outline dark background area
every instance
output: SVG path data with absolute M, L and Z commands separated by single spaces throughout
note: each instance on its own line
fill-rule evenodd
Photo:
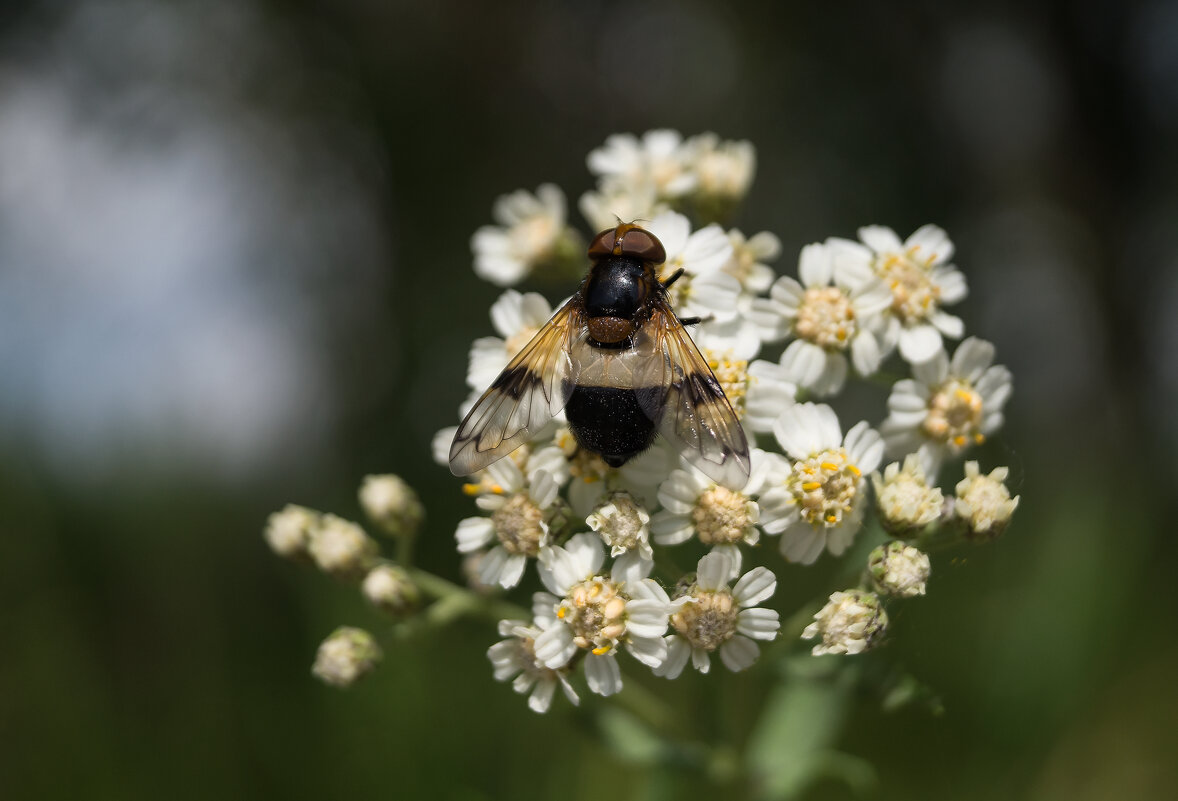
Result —
M 928 221 L 947 228 L 972 291 L 961 311 L 970 331 L 993 341 L 1016 378 L 1004 436 L 981 454 L 985 465 L 1009 464 L 1021 504 L 1009 536 L 991 547 L 937 555 L 929 598 L 903 607 L 887 654 L 940 693 L 946 713 L 881 711 L 877 699 L 859 696 L 838 747 L 877 766 L 873 798 L 1156 799 L 1178 795 L 1173 581 L 1178 320 L 1178 3 L 778 4 L 677 2 L 90 2 L 9 2 L 0 13 L 0 778 L 4 798 L 427 797 L 440 799 L 653 797 L 649 776 L 597 743 L 586 718 L 563 707 L 540 718 L 493 678 L 483 653 L 495 633 L 473 622 L 413 642 L 347 694 L 317 684 L 308 673 L 317 643 L 340 622 L 379 629 L 379 616 L 333 581 L 273 558 L 259 535 L 267 513 L 292 501 L 358 518 L 355 489 L 366 472 L 400 472 L 419 489 L 431 515 L 420 562 L 456 578 L 453 525 L 472 508 L 428 454 L 433 432 L 456 421 L 470 339 L 490 333 L 486 310 L 499 291 L 473 278 L 468 240 L 499 194 L 553 180 L 574 200 L 592 184 L 583 160 L 608 134 L 662 127 L 754 141 L 759 174 L 738 225 L 747 233 L 771 229 L 785 245 L 778 272 L 792 271 L 801 245 L 879 222 L 905 234 Z M 685 677 L 681 703 L 719 691 L 754 710 L 765 681 L 751 676 Z M 782 574 L 782 605 L 822 592 L 833 572 L 824 566 Z M 814 784 L 810 798 L 853 797 L 841 782 Z

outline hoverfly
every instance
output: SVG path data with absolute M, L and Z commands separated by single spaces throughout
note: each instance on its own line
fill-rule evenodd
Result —
M 597 235 L 587 250 L 592 266 L 575 294 L 507 365 L 462 421 L 452 443 L 448 460 L 452 473 L 461 476 L 478 471 L 515 450 L 562 409 L 574 438 L 583 449 L 600 455 L 608 466 L 619 467 L 651 446 L 657 433 L 678 442 L 686 459 L 719 484 L 735 489 L 743 488 L 751 472 L 748 444 L 743 430 L 719 382 L 683 326 L 700 320 L 679 320 L 668 301 L 667 288 L 684 273 L 681 268 L 661 282 L 657 268 L 667 260 L 664 247 L 655 235 L 633 223 L 622 223 Z

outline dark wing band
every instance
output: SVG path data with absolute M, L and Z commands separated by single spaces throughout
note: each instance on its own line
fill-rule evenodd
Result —
M 460 425 L 450 448 L 449 465 L 453 475 L 469 475 L 500 459 L 522 444 L 564 407 L 566 388 L 575 381 L 576 367 L 569 354 L 571 342 L 585 329 L 580 300 L 575 296 L 563 306 L 510 362 L 481 397 Z
M 750 474 L 751 466 L 747 439 L 738 418 L 706 360 L 666 301 L 657 301 L 650 321 L 643 327 L 638 349 L 650 348 L 653 352 L 647 362 L 649 372 L 641 382 L 642 386 L 662 386 L 662 394 L 647 394 L 643 409 L 658 425 L 660 434 L 683 445 L 683 456 L 693 465 L 719 484 L 736 491 L 744 489 Z

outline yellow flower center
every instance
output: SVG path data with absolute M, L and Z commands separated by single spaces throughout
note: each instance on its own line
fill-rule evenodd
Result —
M 741 493 L 716 485 L 701 494 L 691 514 L 700 542 L 709 545 L 736 543 L 748 539 L 753 533 L 757 517 L 757 507 L 748 497 Z
M 557 616 L 571 627 L 575 645 L 598 654 L 604 654 L 615 648 L 626 631 L 625 615 L 626 599 L 620 595 L 618 585 L 606 578 L 598 576 L 574 585 L 556 609 Z
M 693 647 L 709 651 L 713 651 L 734 635 L 736 629 L 739 607 L 728 590 L 701 591 L 696 588 L 691 593 L 695 600 L 684 605 L 670 618 L 671 624 Z
M 547 528 L 543 521 L 543 513 L 525 493 L 518 493 L 492 514 L 492 522 L 498 539 L 507 552 L 514 555 L 537 556 L 541 545 L 547 533 Z
M 881 255 L 876 261 L 876 273 L 890 286 L 893 296 L 892 311 L 904 322 L 925 320 L 937 310 L 942 290 L 931 281 L 931 265 L 936 257 L 935 253 L 923 259 L 917 256 L 918 248 L 912 248 L 901 254 L 892 253 Z
M 843 350 L 847 348 L 857 329 L 854 312 L 849 298 L 838 287 L 814 287 L 806 290 L 794 326 L 797 336 L 827 349 Z
M 981 444 L 985 438 L 980 429 L 983 418 L 983 398 L 967 382 L 955 379 L 945 383 L 929 400 L 928 413 L 921 427 L 928 436 L 949 446 L 952 452 L 959 453 L 971 444 Z
M 744 403 L 749 384 L 748 365 L 747 360 L 732 359 L 730 352 L 718 353 L 709 349 L 704 349 L 704 355 L 717 380 L 720 384 L 738 418 L 742 417 L 744 413 Z
M 796 462 L 788 483 L 803 519 L 814 525 L 837 526 L 852 510 L 862 480 L 860 468 L 850 462 L 848 454 L 843 448 L 824 451 Z

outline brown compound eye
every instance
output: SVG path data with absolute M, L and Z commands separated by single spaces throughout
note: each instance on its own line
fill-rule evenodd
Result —
M 592 241 L 588 249 L 588 256 L 592 259 L 598 259 L 607 257 L 613 255 L 616 238 L 616 228 L 610 228 L 599 233 Z
M 657 265 L 666 261 L 665 249 L 659 239 L 647 230 L 634 226 L 622 234 L 621 241 L 621 254 Z

